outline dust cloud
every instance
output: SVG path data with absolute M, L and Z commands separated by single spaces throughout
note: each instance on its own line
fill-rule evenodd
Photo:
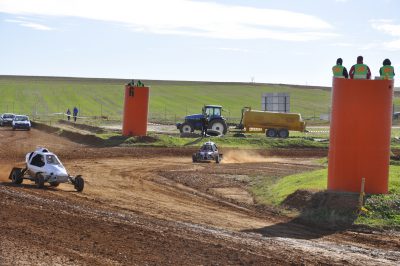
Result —
M 0 165 L 0 181 L 5 182 L 3 181 L 8 181 L 8 179 L 10 172 L 12 168 L 12 166 L 10 165 Z
M 231 163 L 249 163 L 270 162 L 280 162 L 283 160 L 282 158 L 270 157 L 264 151 L 262 155 L 260 153 L 256 151 L 246 150 L 231 150 L 223 154 L 223 158 L 222 163 L 228 164 Z

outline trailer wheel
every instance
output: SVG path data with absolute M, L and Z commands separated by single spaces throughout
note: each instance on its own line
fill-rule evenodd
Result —
M 21 184 L 23 182 L 22 173 L 22 169 L 20 168 L 13 168 L 11 174 L 10 174 L 12 182 L 12 183 L 17 184 Z
M 75 177 L 74 182 L 74 188 L 79 192 L 81 192 L 84 188 L 84 179 L 79 175 Z
M 277 132 L 276 129 L 268 129 L 266 132 L 266 136 L 269 137 L 275 137 L 277 136 Z
M 278 136 L 281 138 L 287 138 L 289 135 L 289 131 L 286 129 L 280 129 L 278 132 Z
M 36 187 L 40 189 L 44 188 L 45 181 L 43 175 L 42 176 L 39 172 L 36 176 L 35 180 L 36 186 Z

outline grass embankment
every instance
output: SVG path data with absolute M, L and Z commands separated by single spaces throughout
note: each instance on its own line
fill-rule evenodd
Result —
M 354 223 L 378 227 L 400 228 L 400 166 L 395 165 L 391 165 L 389 173 L 389 189 L 390 193 L 386 195 L 373 195 L 367 196 L 365 203 L 365 212 L 357 217 Z M 279 205 L 285 200 L 287 196 L 299 189 L 303 189 L 315 191 L 321 191 L 327 189 L 327 169 L 322 169 L 309 172 L 287 176 L 274 182 L 269 179 L 265 181 L 257 183 L 253 186 L 253 192 L 259 202 L 267 204 Z
M 149 117 L 152 122 L 172 122 L 181 121 L 184 116 L 188 114 L 199 113 L 204 104 L 218 104 L 223 106 L 226 111 L 222 114 L 235 123 L 240 119 L 242 106 L 251 106 L 255 109 L 261 109 L 261 97 L 262 93 L 279 92 L 285 92 L 290 93 L 291 101 L 291 111 L 300 113 L 307 118 L 314 117 L 318 118 L 321 113 L 328 113 L 330 101 L 330 91 L 322 88 L 316 88 L 304 86 L 234 83 L 226 83 L 171 81 L 143 81 L 151 87 L 150 96 Z M 23 113 L 30 115 L 38 115 L 44 119 L 45 115 L 64 112 L 69 108 L 78 107 L 80 111 L 79 116 L 105 116 L 120 121 L 122 116 L 124 85 L 128 80 L 116 79 L 55 78 L 51 77 L 34 77 L 0 76 L 0 113 L 5 112 Z
M 177 135 L 169 135 L 153 133 L 149 133 L 147 138 L 129 137 L 124 137 L 116 133 L 96 134 L 96 136 L 101 138 L 110 145 L 115 144 L 115 145 L 134 146 L 150 146 L 171 147 L 200 146 L 204 142 L 210 140 L 216 143 L 219 147 L 236 148 L 236 147 L 245 148 L 270 149 L 275 148 L 327 148 L 327 142 L 323 142 L 315 141 L 311 138 L 292 137 L 287 139 L 271 138 L 267 138 L 262 134 L 254 134 L 244 138 L 233 137 L 229 135 L 221 137 L 199 138 L 182 138 Z

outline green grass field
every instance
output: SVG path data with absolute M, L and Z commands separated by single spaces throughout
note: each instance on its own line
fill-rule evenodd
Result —
M 291 94 L 291 111 L 301 113 L 306 118 L 317 117 L 321 114 L 329 112 L 330 91 L 325 88 L 318 88 L 298 86 L 236 83 L 189 82 L 167 81 L 143 81 L 151 87 L 149 117 L 152 122 L 170 122 L 181 121 L 185 115 L 201 112 L 201 107 L 205 104 L 218 104 L 223 106 L 225 110 L 224 116 L 235 122 L 239 120 L 241 113 L 241 107 L 250 106 L 256 109 L 261 109 L 261 94 L 271 92 L 286 92 Z M 0 76 L 0 112 L 9 112 L 22 113 L 44 117 L 49 114 L 66 112 L 67 107 L 71 109 L 75 106 L 79 107 L 81 116 L 107 116 L 111 119 L 121 120 L 123 104 L 123 95 L 124 85 L 128 80 L 37 77 Z

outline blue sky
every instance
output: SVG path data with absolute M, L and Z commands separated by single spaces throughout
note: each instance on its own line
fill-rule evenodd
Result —
M 253 77 L 256 82 L 319 85 L 329 86 L 331 82 L 331 68 L 338 57 L 342 57 L 348 70 L 354 63 L 358 55 L 364 55 L 364 62 L 370 66 L 373 76 L 377 75 L 383 60 L 389 57 L 396 72 L 400 76 L 400 1 L 394 0 L 302 0 L 259 1 L 223 0 L 207 1 L 171 0 L 0 0 L 0 75 L 28 75 L 182 80 L 249 82 Z

